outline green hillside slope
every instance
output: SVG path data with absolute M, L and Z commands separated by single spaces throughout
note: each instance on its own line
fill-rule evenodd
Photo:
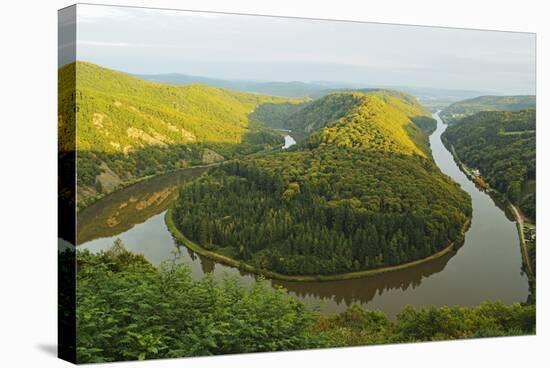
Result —
M 454 124 L 458 122 L 462 119 L 482 111 L 516 111 L 535 108 L 536 104 L 536 96 L 527 95 L 525 96 L 482 96 L 457 102 L 450 105 L 441 111 L 440 116 L 446 124 Z
M 470 167 L 478 169 L 483 177 L 491 187 L 504 194 L 515 204 L 519 206 L 530 218 L 535 219 L 536 215 L 536 114 L 535 110 L 525 110 L 517 112 L 482 112 L 464 119 L 459 123 L 448 128 L 442 136 L 446 144 L 454 147 L 458 158 Z
M 435 166 L 427 144 L 427 134 L 412 121 L 419 116 L 429 120 L 429 115 L 412 97 L 389 91 L 379 91 L 371 93 L 341 93 L 330 95 L 309 104 L 291 116 L 287 127 L 309 133 L 298 145 L 284 151 L 267 153 L 226 164 L 212 171 L 210 175 L 183 187 L 172 217 L 181 232 L 203 247 L 247 263 L 257 268 L 293 275 L 337 274 L 405 263 L 433 254 L 461 238 L 461 232 L 471 213 L 469 196 Z
M 364 93 L 341 93 L 328 96 L 308 106 L 292 117 L 289 123 L 290 127 L 298 131 L 302 130 L 308 133 L 318 130 L 310 135 L 308 142 L 309 146 L 322 145 L 334 145 L 338 147 L 345 147 L 410 154 L 426 156 L 429 151 L 427 137 L 414 120 L 432 120 L 429 113 L 411 96 L 394 91 L 384 90 L 377 90 Z M 325 108 L 328 105 L 332 112 L 327 114 Z
M 289 99 L 235 92 L 201 85 L 177 86 L 143 81 L 128 75 L 84 62 L 63 66 L 59 71 L 60 85 L 59 122 L 69 121 L 75 114 L 74 103 L 78 106 L 76 113 L 77 124 L 76 147 L 78 154 L 78 180 L 80 197 L 84 198 L 136 178 L 194 164 L 206 164 L 235 156 L 281 145 L 282 139 L 281 134 L 253 122 L 247 116 L 263 103 L 273 104 L 294 101 Z M 76 76 L 76 94 L 68 81 Z
M 416 139 L 424 140 L 420 145 L 425 146 L 426 142 L 417 131 L 417 127 L 429 134 L 435 130 L 436 124 L 435 120 L 431 118 L 430 113 L 412 96 L 398 91 L 377 89 L 366 89 L 346 92 L 335 92 L 312 102 L 308 101 L 300 104 L 264 104 L 257 109 L 252 116 L 257 120 L 269 126 L 288 129 L 292 130 L 294 138 L 301 142 L 306 139 L 312 131 L 325 127 L 330 124 L 340 120 L 340 125 L 353 125 L 352 121 L 356 116 L 360 119 L 371 119 L 370 115 L 377 113 L 378 119 L 385 119 L 384 123 L 377 124 L 378 127 L 391 130 L 399 135 L 399 126 L 406 125 L 412 120 L 415 124 L 408 126 L 409 132 Z M 400 111 L 401 115 L 393 115 L 388 111 L 381 112 L 386 105 L 393 107 Z M 367 99 L 368 96 L 376 96 L 376 99 Z
M 288 129 L 288 121 L 292 115 L 297 113 L 306 106 L 312 102 L 310 101 L 305 101 L 301 103 L 266 103 L 258 106 L 250 116 L 250 120 L 256 121 L 276 129 Z

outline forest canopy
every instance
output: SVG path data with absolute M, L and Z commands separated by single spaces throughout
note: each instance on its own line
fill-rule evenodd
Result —
M 426 134 L 412 119 L 421 116 L 429 120 L 429 114 L 412 98 L 402 99 L 398 93 L 378 91 L 371 93 L 337 93 L 308 104 L 289 118 L 290 127 L 309 134 L 305 140 L 289 150 L 260 154 L 253 157 L 233 161 L 211 171 L 209 175 L 183 187 L 172 214 L 175 224 L 184 235 L 203 247 L 246 262 L 257 268 L 293 275 L 330 275 L 405 263 L 431 255 L 460 239 L 462 230 L 471 213 L 470 198 L 451 179 L 442 174 L 432 159 Z
M 522 95 L 518 96 L 481 96 L 456 102 L 448 106 L 441 111 L 440 116 L 445 123 L 451 125 L 456 124 L 466 117 L 470 116 L 483 111 L 518 111 L 528 109 L 534 109 L 536 106 L 536 97 L 533 95 Z
M 268 128 L 258 120 L 249 120 L 249 115 L 262 104 L 301 103 L 304 99 L 294 99 L 238 92 L 198 84 L 179 86 L 143 81 L 129 75 L 85 62 L 76 62 L 60 68 L 58 73 L 60 82 L 59 119 L 60 129 L 70 129 L 71 125 L 64 122 L 77 121 L 77 132 L 65 131 L 62 142 L 68 142 L 61 150 L 77 150 L 79 198 L 85 198 L 134 179 L 198 164 L 207 164 L 263 150 L 282 146 L 284 141 L 281 133 Z M 65 136 L 71 137 L 76 136 L 76 140 L 67 140 Z M 75 87 L 75 77 L 78 81 Z
M 448 128 L 442 136 L 444 143 L 453 146 L 459 159 L 469 167 L 478 169 L 483 177 L 495 190 L 506 195 L 512 203 L 519 206 L 527 216 L 534 220 L 536 219 L 536 110 L 524 110 L 517 112 L 482 112 L 464 119 L 459 123 Z
M 259 280 L 246 287 L 230 276 L 218 282 L 211 274 L 200 280 L 193 280 L 188 266 L 175 259 L 155 268 L 144 257 L 127 251 L 121 241 L 116 241 L 111 249 L 94 254 L 88 251 L 77 251 L 77 280 L 78 286 L 76 298 L 77 341 L 76 356 L 78 364 L 89 363 L 212 355 L 387 343 L 429 341 L 478 337 L 519 335 L 535 333 L 535 306 L 514 304 L 507 306 L 500 303 L 487 303 L 474 307 L 450 308 L 446 307 L 421 309 L 405 308 L 398 315 L 396 321 L 390 321 L 383 313 L 354 306 L 339 314 L 323 316 L 288 295 L 285 289 L 273 289 L 266 280 Z M 74 260 L 74 250 L 65 250 L 59 257 Z M 71 277 L 62 273 L 59 277 Z

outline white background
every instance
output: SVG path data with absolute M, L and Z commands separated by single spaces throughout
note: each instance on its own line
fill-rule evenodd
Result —
M 0 23 L 1 50 L 0 86 L 2 90 L 0 117 L 0 248 L 0 286 L 0 367 L 62 367 L 70 365 L 55 358 L 56 330 L 56 155 L 57 9 L 73 3 L 64 0 L 28 1 L 7 0 L 3 4 Z M 352 348 L 283 353 L 257 354 L 207 358 L 121 363 L 116 366 L 125 367 L 255 367 L 307 366 L 326 367 L 350 365 L 394 367 L 400 365 L 430 367 L 470 367 L 493 366 L 505 367 L 548 366 L 549 327 L 547 254 L 549 202 L 543 189 L 549 187 L 548 176 L 549 132 L 548 107 L 550 103 L 548 73 L 550 62 L 550 31 L 546 1 L 414 0 L 393 1 L 341 0 L 331 2 L 296 0 L 225 0 L 122 1 L 110 0 L 109 4 L 116 4 L 321 18 L 537 32 L 538 179 L 538 333 L 536 337 L 526 337 Z

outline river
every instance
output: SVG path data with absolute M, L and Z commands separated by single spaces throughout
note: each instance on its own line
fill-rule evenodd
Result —
M 324 313 L 340 312 L 353 304 L 360 304 L 367 308 L 382 310 L 392 319 L 405 306 L 475 305 L 487 300 L 499 300 L 505 303 L 524 302 L 528 295 L 528 278 L 521 270 L 522 262 L 518 236 L 515 223 L 507 217 L 488 195 L 478 189 L 460 170 L 442 143 L 440 137 L 446 127 L 435 113 L 438 128 L 429 138 L 434 159 L 442 171 L 458 183 L 472 196 L 473 216 L 471 226 L 466 234 L 464 244 L 458 250 L 433 261 L 402 270 L 359 279 L 327 282 L 286 282 L 271 280 L 272 285 L 285 287 L 291 295 L 310 305 L 318 307 Z M 109 248 L 117 237 L 122 239 L 126 247 L 133 252 L 141 253 L 154 264 L 173 258 L 176 252 L 190 266 L 193 277 L 197 279 L 211 271 L 218 279 L 227 274 L 236 274 L 245 285 L 254 281 L 254 276 L 199 256 L 186 248 L 175 243 L 164 222 L 164 213 L 177 194 L 177 186 L 204 173 L 207 168 L 191 168 L 142 182 L 108 196 L 85 209 L 78 215 L 78 247 L 96 251 Z M 285 148 L 289 148 L 292 142 L 285 137 Z
M 286 149 L 296 144 L 296 143 L 295 139 L 291 136 L 287 134 L 287 135 L 284 136 L 284 144 L 282 148 L 285 149 Z

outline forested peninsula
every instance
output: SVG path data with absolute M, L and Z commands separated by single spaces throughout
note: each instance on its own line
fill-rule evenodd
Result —
M 129 75 L 84 62 L 76 62 L 60 69 L 59 130 L 72 128 L 63 124 L 76 116 L 78 133 L 65 149 L 77 150 L 77 184 L 79 204 L 146 177 L 189 166 L 228 162 L 181 189 L 179 199 L 171 212 L 173 224 L 186 238 L 204 249 L 258 270 L 288 275 L 314 275 L 327 276 L 371 270 L 419 261 L 459 243 L 471 213 L 470 198 L 434 164 L 427 137 L 436 127 L 431 115 L 413 96 L 393 90 L 371 89 L 330 93 L 315 101 L 237 92 L 201 85 L 179 86 L 143 81 Z M 295 147 L 282 151 L 282 128 L 291 130 L 298 143 Z M 79 82 L 75 91 L 69 91 L 75 77 Z
M 287 150 L 272 151 L 232 161 L 211 170 L 209 175 L 183 186 L 171 213 L 173 223 L 185 237 L 207 250 L 261 270 L 271 271 L 286 275 L 334 275 L 402 264 L 430 256 L 460 239 L 471 215 L 470 197 L 437 167 L 431 155 L 427 133 L 434 128 L 435 122 L 414 97 L 399 92 L 383 90 L 369 91 L 334 93 L 294 109 L 285 107 L 287 127 L 302 134 L 299 144 Z M 269 126 L 269 114 L 265 114 L 263 122 Z

